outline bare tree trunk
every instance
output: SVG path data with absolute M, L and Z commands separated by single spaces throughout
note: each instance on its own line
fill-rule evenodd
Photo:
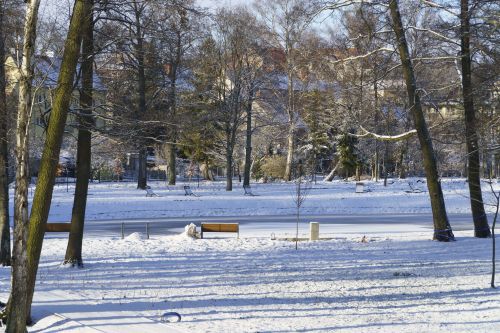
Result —
M 168 178 L 168 185 L 176 185 L 176 147 L 175 143 L 177 139 L 177 132 L 174 125 L 174 128 L 172 129 L 171 142 L 166 144 L 167 154 Z M 176 64 L 172 69 L 172 72 L 170 76 L 171 83 L 169 96 L 171 108 L 171 117 L 175 122 L 177 110 L 176 97 L 177 91 L 176 87 L 177 71 L 177 66 L 180 62 L 180 46 L 178 46 L 177 51 Z M 179 40 L 178 45 L 179 45 L 180 41 Z
M 175 143 L 177 139 L 177 134 L 175 128 L 172 131 L 171 142 L 166 144 L 167 155 L 168 177 L 168 185 L 176 185 L 176 147 Z M 173 66 L 172 73 L 170 77 L 171 83 L 169 96 L 171 108 L 171 117 L 175 123 L 176 111 L 176 82 L 177 74 L 176 76 L 177 66 Z M 178 51 L 176 62 L 177 60 L 177 65 L 180 61 L 180 55 Z
M 211 181 L 215 180 L 214 179 L 213 173 L 211 172 L 209 162 L 208 164 L 208 161 L 201 165 L 200 170 L 204 179 Z
M 471 209 L 473 218 L 475 233 L 475 237 L 482 238 L 490 237 L 491 233 L 484 207 L 481 188 L 479 147 L 476 126 L 476 118 L 473 97 L 473 92 L 471 76 L 472 72 L 471 65 L 470 40 L 470 25 L 469 0 L 461 0 L 461 52 L 462 74 L 462 82 L 465 119 L 466 140 L 468 163 L 468 173 Z
M 6 101 L 6 82 L 4 61 L 5 57 L 4 32 L 4 2 L 0 0 L 0 266 L 10 266 L 11 262 L 10 235 L 9 208 L 8 175 L 8 136 L 7 132 L 9 116 L 8 115 Z
M 51 202 L 62 140 L 73 89 L 75 72 L 80 52 L 82 30 L 84 23 L 85 9 L 90 0 L 75 0 L 64 49 L 58 81 L 46 134 L 46 138 L 42 155 L 36 191 L 34 196 L 29 224 L 27 256 L 28 262 L 28 277 L 26 282 L 27 290 L 27 301 L 25 305 L 29 317 L 31 311 L 31 307 L 35 286 L 36 276 Z
M 253 89 L 250 90 L 250 95 L 246 110 L 246 141 L 245 154 L 244 175 L 243 186 L 250 186 L 251 167 L 252 161 L 252 118 L 253 96 Z
M 404 162 L 406 153 L 407 153 L 408 147 L 408 140 L 405 140 L 403 143 L 403 147 L 402 145 L 401 150 L 399 158 L 399 178 L 401 179 L 405 179 L 406 177 L 406 167 Z
M 496 238 L 495 233 L 497 220 L 499 215 L 500 203 L 500 192 L 497 193 L 496 194 L 492 185 L 492 181 L 490 178 L 490 184 L 492 193 L 496 200 L 496 206 L 495 213 L 493 217 L 493 221 L 491 231 L 492 235 L 492 267 L 491 282 L 490 284 L 492 288 L 496 288 L 495 284 L 496 268 Z
M 145 149 L 139 149 L 138 160 L 139 167 L 138 172 L 138 183 L 137 188 L 145 190 L 147 187 L 147 150 Z
M 422 108 L 419 94 L 417 90 L 416 81 L 407 43 L 404 29 L 399 9 L 398 0 L 391 0 L 389 4 L 394 31 L 397 39 L 399 54 L 401 59 L 404 78 L 406 82 L 407 92 L 409 100 L 409 104 L 414 123 L 422 150 L 424 168 L 426 173 L 427 185 L 429 192 L 433 216 L 434 228 L 434 240 L 443 241 L 449 241 L 455 239 L 447 216 L 443 194 L 437 168 L 437 163 L 435 153 Z
M 384 162 L 383 166 L 384 174 L 384 187 L 387 187 L 388 173 L 388 161 L 389 155 L 388 146 L 388 142 L 384 142 Z
M 325 178 L 324 181 L 333 181 L 335 174 L 335 173 L 341 164 L 339 160 L 334 167 L 330 172 Z
M 167 143 L 166 146 L 167 155 L 168 177 L 168 185 L 175 185 L 176 183 L 176 148 L 175 144 L 171 143 Z
M 379 118 L 379 110 L 378 87 L 377 81 L 375 80 L 373 85 L 374 89 L 375 114 L 374 117 L 375 126 L 378 126 Z M 380 162 L 379 143 L 376 139 L 375 142 L 375 165 L 374 163 L 375 169 L 374 171 L 375 175 L 375 181 L 378 182 L 379 180 L 380 172 L 379 168 Z
M 31 102 L 33 71 L 31 61 L 35 51 L 36 29 L 40 0 L 30 0 L 27 4 L 25 17 L 24 30 L 23 56 L 20 71 L 18 112 L 16 134 L 16 183 L 14 203 L 14 229 L 12 265 L 12 281 L 11 292 L 7 310 L 7 333 L 13 333 L 26 332 L 26 324 L 31 321 L 29 311 L 27 311 L 28 287 L 26 283 L 28 276 L 27 244 L 28 238 L 28 224 L 29 220 L 28 209 L 28 195 L 29 179 L 28 160 L 29 125 L 31 114 Z
M 288 94 L 287 109 L 289 120 L 289 126 L 287 148 L 287 157 L 284 178 L 287 181 L 291 181 L 292 177 L 292 171 L 294 152 L 295 147 L 296 123 L 295 107 L 294 92 L 293 66 L 292 51 L 290 47 L 290 42 L 288 32 L 286 38 L 287 49 L 286 53 L 287 57 L 287 90 Z
M 233 154 L 232 150 L 229 146 L 226 150 L 226 191 L 232 191 L 232 187 L 233 169 Z
M 287 181 L 291 181 L 292 177 L 292 171 L 293 159 L 295 144 L 295 126 L 291 120 L 288 134 L 287 151 L 287 157 L 284 178 Z
M 71 223 L 71 228 L 64 263 L 79 267 L 83 267 L 82 251 L 82 247 L 85 217 L 87 199 L 88 187 L 91 170 L 91 133 L 90 129 L 93 124 L 92 112 L 93 102 L 93 60 L 94 62 L 93 32 L 94 26 L 93 21 L 93 4 L 94 0 L 87 0 L 85 11 L 85 20 L 83 29 L 82 44 L 82 60 L 81 70 L 82 74 L 81 81 L 82 85 L 80 95 L 81 114 L 79 119 L 80 127 L 78 133 L 77 160 L 76 168 L 77 170 L 77 176 Z
M 140 13 L 136 7 L 135 18 L 136 37 L 137 41 L 135 45 L 135 57 L 137 61 L 138 70 L 138 74 L 137 78 L 139 99 L 136 119 L 140 120 L 146 112 L 146 86 L 145 65 L 142 27 L 140 20 Z M 138 182 L 137 189 L 146 189 L 147 185 L 147 147 L 141 147 L 139 151 L 139 165 Z M 134 6 L 137 6 L 137 2 L 134 1 Z

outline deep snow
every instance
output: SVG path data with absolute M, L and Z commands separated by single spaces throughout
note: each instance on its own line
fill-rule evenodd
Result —
M 148 240 L 142 234 L 132 234 L 122 240 L 118 237 L 96 236 L 84 239 L 84 268 L 79 270 L 61 266 L 67 242 L 63 234 L 51 235 L 44 243 L 34 305 L 35 319 L 41 319 L 29 332 L 166 332 L 170 329 L 186 332 L 455 332 L 500 332 L 500 290 L 489 289 L 491 240 L 473 239 L 471 231 L 457 231 L 457 242 L 439 243 L 429 240 L 433 233 L 413 227 L 395 232 L 366 226 L 364 233 L 354 234 L 348 224 L 337 228 L 332 240 L 300 243 L 297 252 L 292 242 L 271 239 L 258 233 L 246 233 L 241 240 L 230 234 L 225 238 L 192 239 L 184 235 L 156 236 Z M 90 191 L 88 219 L 148 216 L 204 215 L 271 214 L 293 213 L 292 186 L 284 184 L 260 184 L 252 188 L 257 197 L 245 197 L 241 188 L 229 194 L 222 191 L 220 184 L 201 186 L 199 198 L 186 198 L 180 189 L 162 189 L 158 183 L 152 185 L 159 198 L 147 198 L 131 184 L 93 184 Z M 372 192 L 355 195 L 353 183 L 336 182 L 332 184 L 318 183 L 310 193 L 303 210 L 314 214 L 346 212 L 377 214 L 384 212 L 426 212 L 430 210 L 426 193 L 405 193 L 409 185 L 398 181 L 386 188 L 376 183 L 367 183 Z M 469 212 L 466 185 L 463 180 L 443 181 L 448 211 Z M 63 221 L 69 217 L 72 199 L 63 186 L 56 188 L 51 216 L 51 221 Z M 0 268 L 0 299 L 7 299 L 9 285 L 9 268 Z M 159 323 L 161 313 L 174 310 L 183 316 L 182 322 L 166 324 Z M 293 231 L 265 226 L 280 238 Z M 364 235 L 370 242 L 360 242 Z M 424 189 L 426 184 L 414 183 Z

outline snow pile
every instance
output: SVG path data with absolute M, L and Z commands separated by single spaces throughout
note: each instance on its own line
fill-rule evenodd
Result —
M 197 238 L 197 234 L 196 230 L 197 226 L 193 223 L 190 224 L 185 226 L 185 228 L 184 235 L 191 238 Z
M 139 232 L 133 232 L 133 233 L 129 235 L 124 238 L 125 241 L 130 241 L 134 242 L 135 241 L 139 241 L 146 240 L 147 238 L 145 235 Z

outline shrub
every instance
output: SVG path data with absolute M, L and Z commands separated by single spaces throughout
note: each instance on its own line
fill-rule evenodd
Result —
M 286 165 L 286 156 L 280 156 L 276 155 L 265 158 L 261 166 L 261 169 L 264 176 L 273 179 L 282 179 L 284 176 Z

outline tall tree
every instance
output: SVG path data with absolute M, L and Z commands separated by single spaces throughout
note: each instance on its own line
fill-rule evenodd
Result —
M 110 94 L 112 102 L 120 107 L 115 114 L 115 119 L 121 112 L 121 139 L 130 143 L 138 153 L 138 174 L 137 189 L 147 189 L 147 162 L 148 148 L 156 138 L 157 126 L 152 126 L 151 120 L 155 96 L 160 95 L 155 92 L 151 92 L 151 88 L 155 88 L 151 78 L 151 70 L 153 66 L 150 60 L 155 52 L 154 47 L 154 42 L 157 38 L 153 23 L 155 18 L 153 14 L 155 1 L 151 0 L 138 0 L 124 1 L 119 0 L 104 2 L 104 9 L 106 13 L 105 18 L 112 35 L 110 39 L 118 40 L 112 43 L 114 49 L 110 60 L 115 62 L 112 72 L 112 76 L 119 79 L 114 82 L 116 86 Z
M 10 266 L 11 262 L 10 235 L 9 210 L 8 175 L 8 120 L 9 120 L 6 102 L 6 90 L 5 63 L 5 46 L 4 42 L 5 38 L 4 27 L 4 0 L 0 0 L 0 265 L 5 266 Z
M 223 90 L 221 103 L 222 111 L 219 121 L 222 121 L 225 134 L 225 149 L 227 177 L 227 183 L 231 185 L 234 162 L 233 158 L 239 127 L 246 122 L 244 185 L 249 185 L 251 157 L 252 110 L 256 92 L 261 82 L 262 68 L 262 59 L 258 52 L 259 41 L 257 36 L 259 32 L 259 27 L 255 17 L 248 11 L 239 8 L 236 12 L 221 12 L 218 21 L 218 34 L 220 38 L 220 53 L 223 66 L 221 73 L 224 76 L 220 78 Z M 232 186 L 227 186 L 228 191 Z M 226 84 L 229 79 L 230 85 Z
M 73 266 L 77 265 L 79 267 L 83 267 L 82 251 L 82 247 L 86 206 L 89 180 L 91 172 L 91 133 L 90 129 L 93 123 L 92 115 L 93 111 L 93 73 L 94 49 L 93 30 L 94 29 L 93 6 L 93 0 L 89 0 L 86 3 L 84 24 L 82 38 L 81 90 L 80 91 L 80 105 L 76 168 L 77 176 L 71 222 L 71 228 L 64 262 Z
M 16 184 L 14 202 L 14 229 L 12 267 L 12 280 L 10 297 L 7 308 L 7 325 L 6 332 L 11 333 L 26 332 L 26 324 L 31 318 L 26 307 L 28 296 L 28 287 L 26 283 L 28 277 L 27 256 L 28 224 L 29 220 L 28 209 L 28 197 L 29 175 L 28 167 L 29 127 L 31 112 L 33 70 L 32 59 L 35 51 L 36 31 L 40 0 L 27 0 L 24 27 L 24 36 L 21 65 L 19 73 L 18 111 L 16 133 Z
M 440 241 L 447 241 L 454 240 L 454 236 L 447 216 L 442 188 L 439 178 L 435 153 L 432 142 L 423 111 L 414 71 L 413 64 L 411 59 L 405 31 L 400 13 L 398 0 L 390 0 L 389 5 L 390 13 L 393 25 L 393 29 L 396 36 L 398 50 L 402 65 L 403 76 L 406 84 L 409 105 L 414 124 L 421 147 L 424 167 L 426 175 L 433 216 L 434 230 L 434 239 Z
M 288 118 L 287 157 L 284 179 L 290 181 L 292 177 L 292 172 L 295 150 L 295 145 L 298 121 L 299 120 L 298 109 L 296 102 L 296 86 L 297 70 L 296 55 L 298 51 L 298 45 L 311 21 L 311 16 L 316 12 L 315 1 L 305 0 L 278 0 L 272 1 L 260 0 L 256 2 L 256 7 L 263 23 L 267 28 L 271 45 L 283 51 L 285 55 L 285 63 L 283 69 L 286 75 L 286 83 L 287 89 L 285 105 Z
M 186 50 L 192 45 L 190 38 L 190 25 L 187 11 L 183 6 L 177 5 L 174 9 L 172 14 L 167 20 L 166 31 L 161 35 L 165 39 L 167 48 L 166 52 L 167 70 L 166 74 L 169 82 L 168 93 L 169 119 L 174 125 L 168 138 L 168 142 L 165 147 L 168 167 L 168 185 L 176 185 L 176 142 L 178 138 L 178 131 L 176 128 L 178 90 L 177 87 L 178 79 L 181 72 Z
M 146 85 L 145 62 L 145 56 L 144 35 L 142 23 L 141 19 L 146 7 L 145 3 L 140 3 L 134 0 L 132 4 L 134 16 L 133 23 L 133 30 L 135 34 L 134 36 L 136 41 L 134 44 L 134 55 L 137 62 L 137 88 L 139 96 L 138 100 L 137 119 L 141 119 L 147 109 L 146 102 Z M 147 149 L 142 146 L 139 150 L 138 188 L 141 189 L 146 189 L 147 185 Z
M 245 22 L 242 18 L 243 16 L 230 11 L 222 11 L 217 14 L 215 33 L 215 39 L 217 43 L 217 48 L 215 54 L 218 61 L 218 66 L 216 69 L 218 74 L 217 81 L 214 92 L 217 107 L 213 119 L 216 123 L 217 128 L 220 130 L 219 149 L 221 155 L 225 157 L 226 167 L 226 191 L 232 191 L 232 184 L 234 161 L 234 153 L 238 131 L 244 120 L 244 109 L 243 102 L 245 90 L 244 75 L 245 75 L 244 58 L 245 48 L 247 47 L 246 40 Z
M 45 140 L 38 178 L 37 187 L 34 195 L 29 224 L 29 236 L 27 244 L 27 263 L 28 273 L 25 281 L 27 296 L 25 305 L 29 318 L 31 311 L 31 307 L 35 286 L 36 276 L 50 207 L 51 203 L 61 145 L 72 93 L 73 92 L 75 72 L 80 53 L 82 34 L 86 9 L 90 0 L 75 0 L 72 14 L 65 44 L 57 86 L 54 96 L 53 104 Z M 14 299 L 14 303 L 18 303 L 18 299 Z
M 245 105 L 246 119 L 246 127 L 245 150 L 244 177 L 243 178 L 243 186 L 250 186 L 250 182 L 252 159 L 252 135 L 253 131 L 252 129 L 253 107 L 255 92 L 255 88 L 250 86 L 248 100 Z
M 470 22 L 471 14 L 469 0 L 461 0 L 460 22 L 461 52 L 461 62 L 462 72 L 461 76 L 462 82 L 462 90 L 465 119 L 465 129 L 467 153 L 468 182 L 470 194 L 470 201 L 475 233 L 475 237 L 484 238 L 491 236 L 491 232 L 489 227 L 482 196 L 480 174 L 480 155 L 476 125 L 476 116 L 474 104 L 472 80 L 472 64 L 470 42 Z
M 243 181 L 243 186 L 250 186 L 250 182 L 253 151 L 252 145 L 253 127 L 253 122 L 254 114 L 253 107 L 258 91 L 261 87 L 264 80 L 264 64 L 262 60 L 263 56 L 261 46 L 264 42 L 259 37 L 263 32 L 262 28 L 253 16 L 248 13 L 242 15 L 246 21 L 246 27 L 244 37 L 245 52 L 243 54 L 244 80 L 245 93 L 243 105 L 246 118 L 245 141 L 245 155 Z

